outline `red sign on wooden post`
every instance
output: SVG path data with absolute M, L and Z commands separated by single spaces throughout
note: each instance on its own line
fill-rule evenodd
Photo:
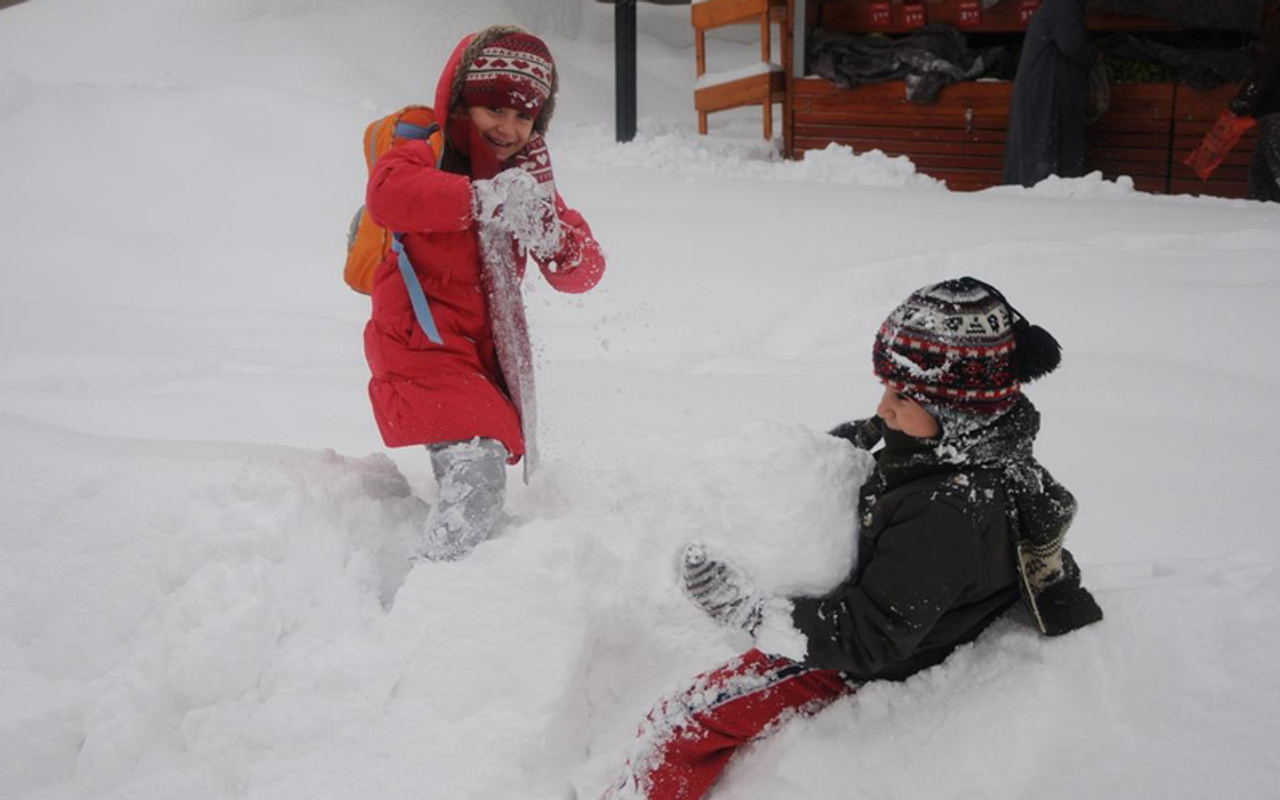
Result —
M 1030 22 L 1032 17 L 1041 4 L 1038 0 L 1021 0 L 1018 11 L 1021 25 L 1025 28 Z
M 963 0 L 959 3 L 958 10 L 958 23 L 960 27 L 975 27 L 981 25 L 982 19 L 982 9 L 979 0 Z
M 869 23 L 871 27 L 880 28 L 887 28 L 891 26 L 891 6 L 889 2 L 874 2 L 869 5 L 870 19 Z
M 903 23 L 905 27 L 912 28 L 917 28 L 925 26 L 926 22 L 926 12 L 924 3 L 914 3 L 902 5 L 903 13 Z

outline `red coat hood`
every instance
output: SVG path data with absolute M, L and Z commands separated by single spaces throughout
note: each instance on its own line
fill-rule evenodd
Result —
M 452 111 L 453 91 L 456 76 L 460 66 L 463 53 L 475 38 L 475 34 L 469 34 L 460 41 L 451 54 L 437 83 L 434 108 L 438 120 L 446 120 Z

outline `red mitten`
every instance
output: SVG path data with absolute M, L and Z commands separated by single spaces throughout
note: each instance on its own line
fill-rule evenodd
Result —
M 1206 135 L 1201 143 L 1184 161 L 1202 180 L 1207 180 L 1248 130 L 1257 124 L 1254 118 L 1237 116 L 1229 110 L 1224 110 L 1213 127 Z
M 530 173 L 552 197 L 555 191 L 554 180 L 549 151 L 541 134 L 534 133 L 523 149 L 511 158 L 512 165 Z

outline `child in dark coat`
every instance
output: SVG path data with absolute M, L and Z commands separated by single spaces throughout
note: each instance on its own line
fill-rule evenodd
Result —
M 696 800 L 709 790 L 738 747 L 751 742 L 787 715 L 815 712 L 871 680 L 901 680 L 943 661 L 958 645 L 971 641 L 1021 598 L 1042 633 L 1057 636 L 1101 619 L 1101 610 L 1080 583 L 1079 570 L 1061 543 L 1076 509 L 1074 499 L 1031 455 L 1040 415 L 1021 391 L 1021 384 L 1053 371 L 1060 357 L 1056 340 L 1021 317 L 995 288 L 969 277 L 923 287 L 892 313 L 881 327 L 872 352 L 875 374 L 886 388 L 874 418 L 845 424 L 831 432 L 868 451 L 882 441 L 875 471 L 861 490 L 858 559 L 850 578 L 826 596 L 788 601 L 763 595 L 743 572 L 695 542 L 686 549 L 682 569 L 687 595 L 717 621 L 753 633 L 782 624 L 798 629 L 808 650 L 795 659 L 754 649 L 697 679 L 686 693 L 661 700 L 642 724 L 638 749 L 605 799 Z

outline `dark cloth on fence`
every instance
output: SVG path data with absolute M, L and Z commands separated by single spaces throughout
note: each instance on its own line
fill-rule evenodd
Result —
M 1173 70 L 1175 81 L 1199 90 L 1209 90 L 1227 83 L 1237 83 L 1243 80 L 1250 71 L 1250 58 L 1247 50 L 1193 49 L 1176 47 L 1127 34 L 1120 34 L 1106 38 L 1099 46 L 1108 60 L 1138 61 L 1162 64 Z
M 1089 71 L 1097 56 L 1097 49 L 1090 43 L 1085 23 L 1084 0 L 1046 0 L 1036 12 L 1028 28 L 1016 76 L 1007 137 L 1003 177 L 1004 183 L 1031 186 L 1051 175 L 1078 177 L 1084 175 L 1086 147 L 1085 140 Z
M 850 88 L 865 84 L 904 79 L 907 84 L 907 100 L 925 104 L 934 102 L 942 88 L 953 83 L 980 77 L 1003 49 L 993 48 L 975 51 L 969 48 L 964 36 L 951 25 L 928 25 L 913 34 L 898 38 L 856 36 L 821 30 L 815 31 L 809 54 L 809 71 L 826 78 L 842 88 Z
M 1254 33 L 1258 31 L 1262 17 L 1265 0 L 1216 0 L 1195 2 L 1187 0 L 1090 0 L 1091 7 L 1101 10 L 1167 20 L 1189 28 L 1204 28 L 1240 31 Z

